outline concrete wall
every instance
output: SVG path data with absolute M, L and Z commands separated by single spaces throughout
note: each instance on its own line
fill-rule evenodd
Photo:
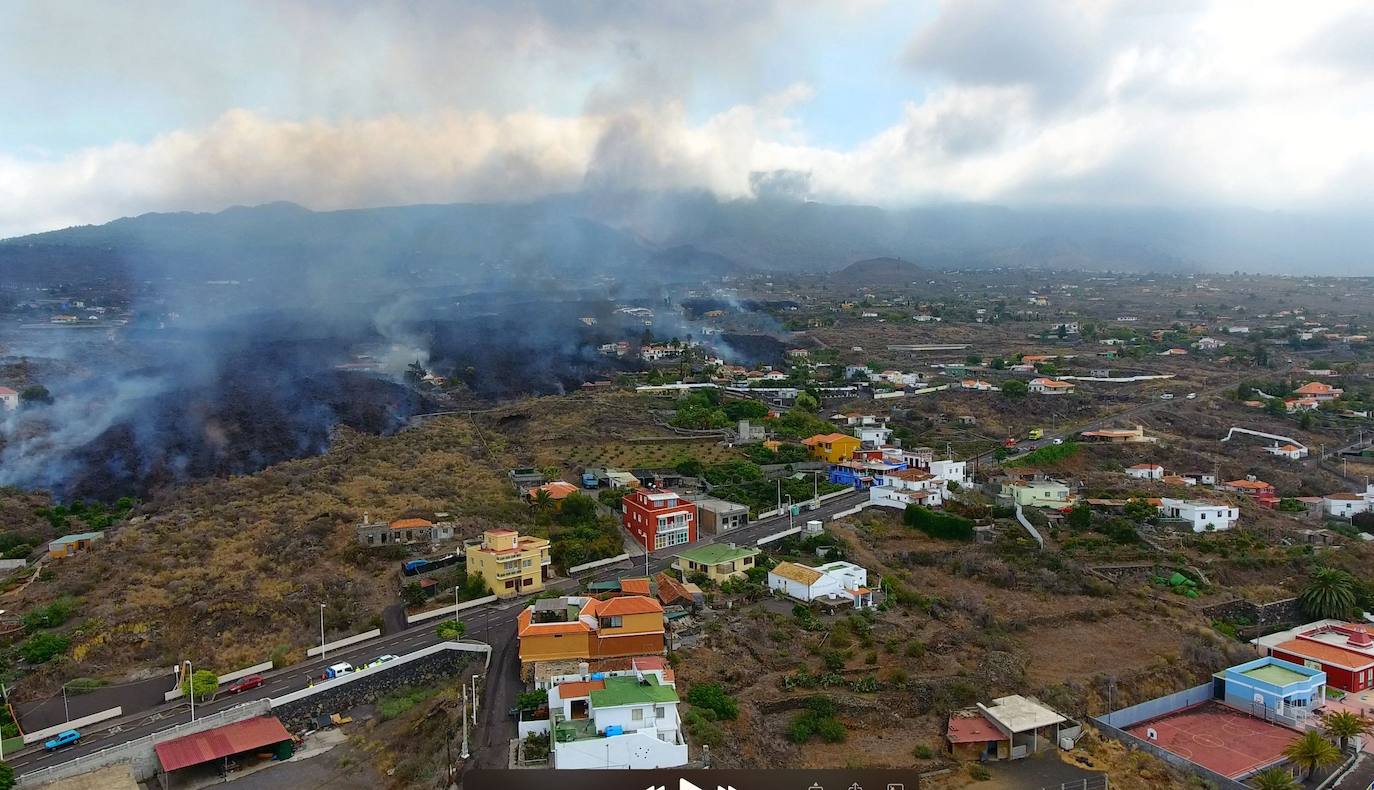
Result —
M 323 652 L 332 651 L 344 647 L 379 637 L 381 633 L 380 629 L 373 629 L 373 630 L 348 637 L 328 643 L 323 646 L 318 646 L 307 649 L 307 656 L 318 656 Z
M 1192 688 L 1115 711 L 1098 718 L 1101 722 L 1121 728 L 1127 728 L 1144 721 L 1156 718 L 1180 709 L 1205 702 L 1213 698 L 1213 684 L 1209 682 Z
M 1303 617 L 1297 598 L 1289 598 L 1262 604 L 1258 604 L 1245 600 L 1236 600 L 1219 603 L 1205 607 L 1201 610 L 1209 619 L 1232 620 L 1238 617 L 1246 619 L 1255 626 L 1267 626 L 1282 625 L 1301 622 Z
M 456 606 L 452 605 L 422 612 L 413 615 L 407 614 L 407 625 L 439 617 L 443 615 L 452 615 L 459 611 L 462 611 L 497 601 L 499 596 L 492 595 L 460 603 Z
M 69 729 L 79 729 L 84 726 L 117 717 L 123 714 L 121 706 L 94 713 L 42 729 L 26 733 L 21 737 L 24 744 L 29 744 L 44 740 L 52 736 Z
M 566 572 L 570 575 L 617 563 L 629 559 L 629 554 L 623 553 L 614 557 L 599 560 L 568 568 Z

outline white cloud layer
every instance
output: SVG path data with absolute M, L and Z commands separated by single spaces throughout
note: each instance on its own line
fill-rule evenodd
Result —
M 698 15 L 623 14 L 642 5 L 607 2 L 585 13 L 559 15 L 540 3 L 485 4 L 477 23 L 292 10 L 277 15 L 288 38 L 312 28 L 323 41 L 303 49 L 323 63 L 281 88 L 289 105 L 313 108 L 296 117 L 271 106 L 245 107 L 220 83 L 195 101 L 206 120 L 169 129 L 141 141 L 97 143 L 72 150 L 0 149 L 0 236 L 150 211 L 219 209 L 229 205 L 289 199 L 317 209 L 424 202 L 518 200 L 586 188 L 706 188 L 728 198 L 753 194 L 760 171 L 799 171 L 816 199 L 897 205 L 936 200 L 1060 203 L 1238 206 L 1316 211 L 1358 209 L 1374 196 L 1374 61 L 1367 46 L 1374 18 L 1362 3 L 1216 2 L 1208 3 L 957 0 L 935 8 L 891 61 L 911 82 L 899 121 L 844 149 L 814 144 L 799 111 L 817 90 L 801 68 L 789 88 L 764 90 L 764 53 L 739 54 L 750 46 L 844 52 L 835 41 L 775 39 L 779 34 L 818 35 L 786 25 L 776 4 L 705 4 Z M 126 65 L 127 77 L 181 92 L 180 80 L 138 59 Z M 340 81 L 359 84 L 340 112 L 326 111 Z M 697 112 L 703 96 L 746 95 L 712 112 Z M 368 25 L 391 35 L 387 48 L 366 48 Z M 470 50 L 446 48 L 441 34 L 450 23 Z M 52 53 L 30 43 L 19 56 L 22 65 Z M 190 74 L 204 74 L 208 66 L 183 50 Z M 878 12 L 867 2 L 844 12 L 860 16 Z

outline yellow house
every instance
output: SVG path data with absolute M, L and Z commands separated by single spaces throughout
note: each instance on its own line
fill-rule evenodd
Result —
M 846 433 L 819 433 L 809 438 L 803 439 L 801 443 L 811 448 L 811 454 L 829 463 L 835 464 L 848 460 L 851 455 L 864 444 L 856 438 Z
M 103 540 L 106 535 L 102 532 L 88 532 L 64 536 L 52 541 L 48 545 L 49 557 L 54 559 L 66 557 L 90 550 L 95 542 Z
M 514 529 L 492 529 L 484 532 L 480 543 L 466 548 L 467 573 L 480 573 L 495 595 L 506 597 L 542 591 L 551 566 L 550 543 L 547 539 L 519 535 Z
M 755 548 L 735 546 L 734 544 L 710 544 L 686 550 L 676 555 L 677 561 L 674 566 L 682 575 L 684 580 L 691 575 L 699 573 L 704 575 L 712 581 L 719 583 L 732 578 L 745 578 L 747 571 L 755 567 L 755 558 L 760 552 Z

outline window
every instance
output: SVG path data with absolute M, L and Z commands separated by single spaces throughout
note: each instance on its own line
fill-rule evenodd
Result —
M 512 589 L 514 586 L 514 580 L 507 580 L 505 583 L 505 589 Z
M 643 710 L 640 708 L 634 708 L 631 712 L 631 720 L 637 722 L 643 720 Z
M 623 626 L 623 618 L 620 616 L 609 616 L 601 619 L 600 623 L 602 628 L 618 628 Z

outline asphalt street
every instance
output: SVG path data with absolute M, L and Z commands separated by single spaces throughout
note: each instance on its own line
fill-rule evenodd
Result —
M 508 715 L 521 688 L 514 621 L 527 600 L 521 597 L 467 610 L 458 616 L 467 626 L 465 639 L 487 642 L 493 646 L 493 658 L 479 710 L 479 725 L 472 744 L 476 767 L 505 767 L 507 743 L 516 731 Z M 161 694 L 176 685 L 170 676 L 136 684 L 137 693 L 126 693 L 134 704 L 149 698 L 148 688 L 156 689 L 156 704 L 139 709 L 127 707 L 123 717 L 82 728 L 83 737 L 79 743 L 51 754 L 34 745 L 7 759 L 19 775 L 145 736 L 191 719 L 187 700 L 161 703 Z M 435 627 L 444 618 L 436 618 L 296 665 L 263 673 L 265 685 L 238 695 L 220 695 L 213 701 L 195 705 L 197 717 L 260 698 L 280 696 L 306 687 L 328 666 L 343 661 L 359 666 L 381 655 L 409 653 L 439 642 Z M 802 502 L 800 515 L 792 519 L 785 515 L 764 519 L 722 535 L 707 536 L 696 545 L 724 541 L 747 543 L 812 519 L 824 520 L 867 499 L 867 493 L 853 492 L 822 503 L 813 512 Z M 574 579 L 563 579 L 552 588 L 573 593 L 579 584 L 645 575 L 645 564 L 641 558 L 593 570 Z M 648 572 L 654 574 L 669 568 L 679 547 L 653 552 L 648 561 Z M 97 707 L 72 707 L 72 717 L 124 703 L 117 701 Z

